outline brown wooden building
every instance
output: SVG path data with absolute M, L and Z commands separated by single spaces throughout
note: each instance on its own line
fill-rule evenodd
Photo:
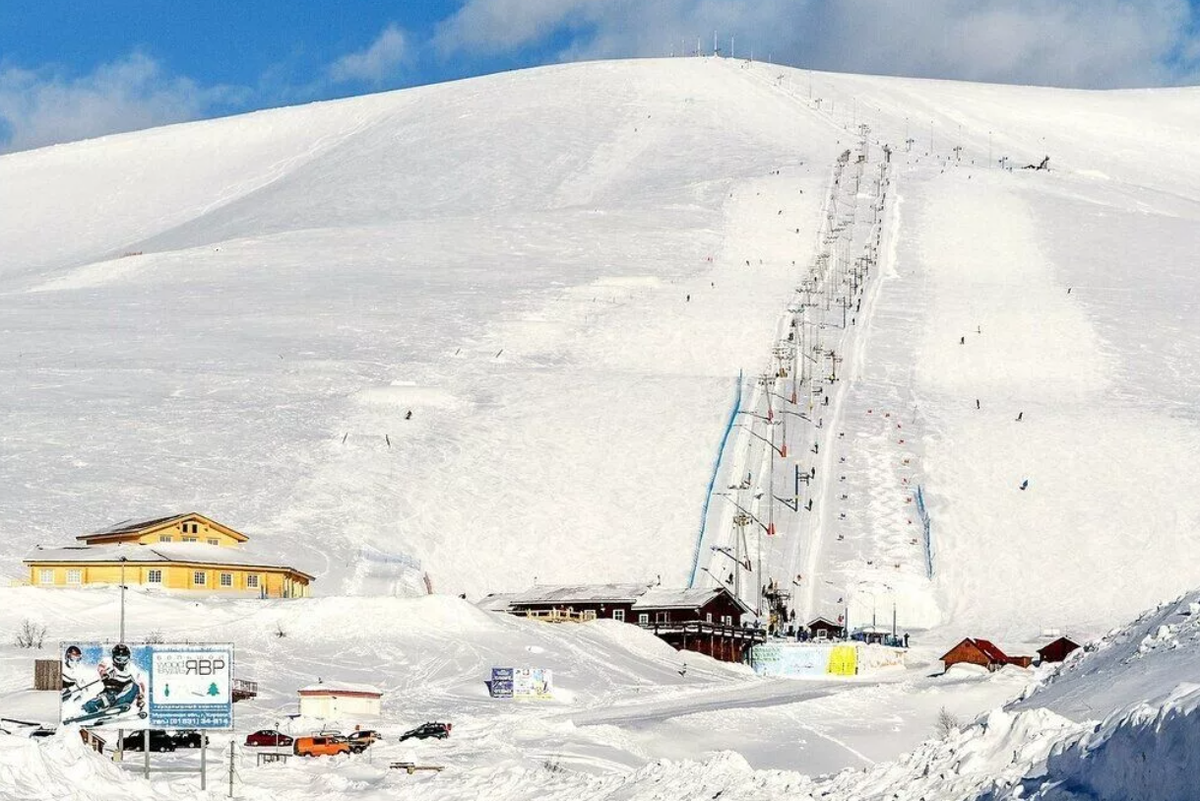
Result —
M 952 664 L 965 663 L 980 665 L 991 671 L 997 670 L 1005 665 L 1011 664 L 1021 667 L 1029 667 L 1032 661 L 1031 657 L 1024 656 L 1010 657 L 990 641 L 976 638 L 965 638 L 941 658 L 947 670 Z
M 641 584 L 604 584 L 600 585 L 538 586 L 524 592 L 510 595 L 490 595 L 479 603 L 482 608 L 553 621 L 583 621 L 606 618 L 641 626 L 678 649 L 694 650 L 724 661 L 746 661 L 751 645 L 764 641 L 766 634 L 762 630 L 743 626 L 740 618 L 750 610 L 724 588 L 669 589 Z
M 1066 656 L 1080 647 L 1079 645 L 1067 637 L 1060 637 L 1037 651 L 1041 663 L 1054 662 L 1061 662 L 1065 660 Z
M 823 617 L 817 617 L 807 623 L 805 627 L 808 631 L 810 638 L 814 640 L 840 640 L 845 638 L 845 627 L 840 623 L 829 620 Z

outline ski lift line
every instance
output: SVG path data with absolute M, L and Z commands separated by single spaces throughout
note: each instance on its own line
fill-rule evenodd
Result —
M 760 403 L 765 398 L 769 406 L 773 392 L 756 381 L 748 412 L 742 412 L 740 398 L 744 381 L 739 377 L 739 401 L 735 406 L 725 432 L 706 496 L 701 526 L 693 556 L 693 565 L 689 580 L 689 587 L 693 586 L 699 569 L 699 558 L 705 538 L 709 535 L 707 523 L 713 490 L 727 442 L 738 413 L 747 413 L 754 417 L 765 417 L 756 413 Z M 839 209 L 839 195 L 847 194 L 846 202 L 852 207 L 857 203 L 857 193 L 849 194 L 849 186 L 842 184 L 845 168 L 849 162 L 849 151 L 844 151 L 830 168 L 828 189 L 824 197 L 817 234 L 818 242 L 828 236 L 839 215 L 834 211 Z M 818 254 L 809 270 L 809 277 L 805 282 L 812 284 L 807 293 L 821 295 L 833 292 L 833 282 L 828 278 L 840 278 L 842 259 L 840 240 L 853 238 L 847 230 L 844 237 L 838 237 L 839 245 L 832 253 Z M 775 455 L 784 455 L 774 444 L 748 426 L 744 426 L 751 436 L 746 438 L 747 454 L 754 438 L 771 447 L 770 451 L 763 449 L 759 472 L 773 477 L 771 467 Z M 777 321 L 776 342 L 784 341 L 795 318 L 794 313 L 789 307 Z M 772 543 L 769 561 L 774 561 L 778 550 Z M 769 500 L 768 516 L 773 517 L 774 501 Z M 731 523 L 723 520 L 722 535 Z M 810 405 L 813 378 L 809 377 Z M 774 499 L 775 493 L 773 485 L 768 497 Z M 815 359 L 805 352 L 804 356 L 815 363 Z M 801 322 L 810 323 L 802 317 Z M 755 516 L 755 521 L 763 525 Z M 762 546 L 760 539 L 760 555 Z
M 714 463 L 702 510 L 701 520 L 693 556 L 693 563 L 688 584 L 688 589 L 694 587 L 702 545 L 705 537 L 709 507 L 720 469 L 725 448 L 741 407 L 744 381 L 744 373 L 739 370 L 735 393 L 729 417 L 723 433 Z

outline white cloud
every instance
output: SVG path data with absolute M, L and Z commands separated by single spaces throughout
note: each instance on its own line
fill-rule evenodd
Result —
M 0 69 L 0 150 L 19 150 L 113 133 L 140 129 L 197 118 L 217 104 L 228 101 L 234 94 L 225 87 L 202 88 L 189 79 L 165 76 L 156 60 L 135 52 L 127 58 L 99 67 L 89 75 L 75 78 L 65 77 L 52 68 L 33 70 L 10 67 Z
M 405 33 L 393 23 L 386 27 L 375 41 L 364 50 L 346 55 L 340 58 L 329 67 L 329 79 L 336 83 L 352 81 L 364 81 L 378 84 L 393 76 L 400 65 L 404 63 L 409 54 Z
M 459 53 L 491 55 L 550 45 L 560 60 L 657 55 L 693 49 L 698 37 L 704 50 L 710 50 L 714 29 L 724 49 L 735 35 L 738 55 L 770 56 L 777 62 L 823 69 L 930 77 L 1087 87 L 1151 85 L 1195 79 L 1198 46 L 1188 0 L 761 0 L 654 0 L 469 0 L 436 31 L 435 45 L 444 56 Z

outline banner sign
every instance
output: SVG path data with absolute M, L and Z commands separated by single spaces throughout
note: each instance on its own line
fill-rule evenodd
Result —
M 513 668 L 498 668 L 494 667 L 492 670 L 492 677 L 489 686 L 489 691 L 492 698 L 513 698 Z
M 551 669 L 531 668 L 518 668 L 513 671 L 513 697 L 519 699 L 537 699 L 542 700 L 552 698 L 552 673 Z
M 553 698 L 552 670 L 540 668 L 494 668 L 492 670 L 492 677 L 489 687 L 490 693 L 493 698 L 536 699 L 541 700 Z
M 62 700 L 59 722 L 87 727 L 117 727 L 134 730 L 149 729 L 231 729 L 233 725 L 231 686 L 232 682 L 233 648 L 231 644 L 185 644 L 103 645 L 95 643 L 64 643 L 62 653 Z

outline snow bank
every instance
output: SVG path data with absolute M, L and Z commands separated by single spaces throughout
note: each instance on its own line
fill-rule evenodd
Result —
M 0 734 L 0 796 L 7 801 L 62 801 L 66 799 L 121 798 L 125 801 L 177 797 L 174 793 L 164 796 L 155 792 L 143 781 L 122 769 L 84 744 L 76 727 L 63 728 L 52 738 L 30 739 Z
M 1064 663 L 1049 672 L 1043 684 L 1013 708 L 1020 709 L 1044 706 L 1078 721 L 1103 719 L 1115 712 L 1143 700 L 1161 696 L 1168 688 L 1196 679 L 1200 653 L 1200 593 L 1192 592 L 1147 611 L 1132 623 L 1118 628 L 1072 653 Z

